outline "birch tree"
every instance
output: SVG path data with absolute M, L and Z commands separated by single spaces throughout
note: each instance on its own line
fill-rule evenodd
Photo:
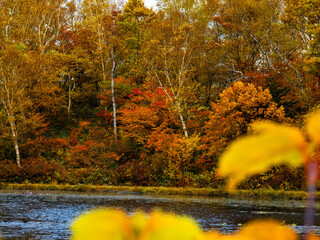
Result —
M 118 44 L 116 32 L 116 17 L 118 14 L 118 7 L 116 3 L 106 0 L 84 0 L 81 6 L 79 28 L 86 28 L 92 32 L 92 39 L 93 43 L 96 47 L 92 55 L 98 59 L 92 61 L 96 64 L 101 76 L 102 84 L 110 79 L 111 83 L 111 94 L 113 114 L 113 127 L 114 137 L 117 138 L 117 121 L 116 106 L 114 86 L 114 80 L 116 72 L 117 62 L 117 56 L 116 52 L 118 49 Z
M 17 43 L 22 43 L 31 49 L 44 53 L 49 49 L 56 40 L 64 24 L 67 12 L 65 7 L 68 1 L 64 0 L 44 0 L 40 1 L 34 0 L 16 0 L 12 1 L 2 0 L 0 3 L 0 15 L 3 19 L 1 29 L 2 34 L 7 41 L 11 40 Z
M 188 138 L 189 134 L 186 122 L 189 116 L 188 110 L 190 107 L 190 102 L 196 103 L 198 100 L 195 94 L 197 91 L 198 83 L 194 79 L 200 63 L 200 57 L 204 43 L 203 38 L 197 29 L 197 26 L 191 22 L 186 21 L 183 12 L 159 12 L 157 20 L 153 21 L 150 25 L 150 36 L 153 36 L 146 43 L 144 47 L 144 53 L 145 63 L 148 69 L 149 77 L 157 82 L 158 86 L 164 90 L 168 100 L 175 111 L 177 112 L 185 138 Z
M 302 96 L 306 97 L 305 81 L 302 68 L 295 60 L 303 55 L 303 50 L 308 49 L 308 43 L 302 40 L 306 37 L 301 35 L 299 31 L 285 26 L 281 20 L 281 17 L 284 13 L 284 2 L 277 0 L 265 0 L 261 1 L 245 0 L 240 2 L 235 0 L 228 0 L 223 3 L 220 12 L 222 19 L 231 26 L 230 31 L 236 32 L 242 41 L 242 46 L 244 46 L 243 42 L 251 46 L 252 51 L 255 51 L 255 60 L 253 63 L 255 66 L 255 70 L 265 71 L 272 70 L 283 78 L 295 89 L 299 91 Z M 232 60 L 223 64 L 235 73 L 243 79 L 245 70 L 234 67 Z
M 30 86 L 30 81 L 32 74 L 32 67 L 29 63 L 28 56 L 24 54 L 15 46 L 7 46 L 6 48 L 0 50 L 1 57 L 0 58 L 0 96 L 1 106 L 4 110 L 6 115 L 6 120 L 9 126 L 10 132 L 16 156 L 16 162 L 19 168 L 21 168 L 20 144 L 21 136 L 26 126 L 32 124 L 38 124 L 35 122 L 33 123 L 34 117 L 31 113 L 32 106 L 32 102 L 28 95 L 28 89 Z

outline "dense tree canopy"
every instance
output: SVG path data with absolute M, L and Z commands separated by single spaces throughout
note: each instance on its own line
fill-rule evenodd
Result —
M 300 126 L 305 114 L 318 107 L 320 99 L 319 79 L 320 75 L 320 10 L 319 1 L 285 0 L 159 0 L 157 11 L 147 8 L 142 0 L 129 0 L 123 4 L 110 0 L 81 0 L 77 1 L 55 0 L 0 0 L 0 181 L 116 184 L 217 186 L 221 180 L 215 169 L 217 159 L 232 140 L 250 131 L 250 124 L 261 119 L 283 122 Z

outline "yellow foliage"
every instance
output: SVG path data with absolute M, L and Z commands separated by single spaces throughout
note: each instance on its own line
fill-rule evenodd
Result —
M 306 240 L 320 240 L 320 238 L 317 236 L 313 234 L 308 234 Z
M 202 235 L 198 240 L 218 240 L 220 239 L 222 235 L 217 232 L 213 231 L 209 232 L 207 232 Z
M 194 240 L 198 239 L 201 235 L 201 230 L 197 223 L 192 219 L 185 216 L 178 216 L 170 213 L 167 214 L 160 211 L 154 211 L 150 216 L 148 223 L 143 231 L 139 240 L 175 240 L 179 239 L 188 240 Z
M 231 175 L 228 186 L 231 191 L 242 179 L 248 176 L 264 172 L 274 165 L 283 164 L 287 164 L 296 167 L 302 164 L 306 159 L 308 155 L 307 148 L 307 144 L 303 135 L 299 129 L 293 127 L 285 126 L 269 122 L 261 122 L 253 125 L 254 129 L 259 132 L 257 135 L 247 136 L 241 138 L 232 143 L 227 151 L 222 156 L 219 163 L 219 171 L 221 175 L 226 176 Z
M 142 212 L 138 212 L 132 216 L 131 219 L 132 224 L 134 232 L 136 239 L 138 238 L 145 227 L 146 227 L 148 220 L 147 216 L 143 213 Z
M 247 225 L 236 234 L 230 235 L 224 235 L 214 232 L 205 233 L 199 240 L 285 240 L 297 240 L 298 237 L 294 230 L 287 226 L 283 225 L 277 221 L 271 220 L 263 220 L 265 221 L 259 220 L 261 221 L 256 221 L 252 222 Z
M 109 209 L 99 209 L 83 214 L 75 220 L 71 227 L 72 236 L 71 240 L 100 240 L 104 239 L 113 240 L 158 240 L 162 239 L 169 240 L 183 239 L 186 240 L 197 240 L 202 234 L 201 229 L 193 219 L 183 216 L 179 216 L 172 214 L 167 214 L 160 211 L 155 211 L 148 217 L 144 214 L 139 212 L 128 218 L 122 211 Z
M 298 239 L 297 235 L 293 229 L 278 222 L 273 220 L 267 220 L 261 221 L 263 220 L 259 220 L 251 223 L 246 226 L 241 230 L 240 230 L 238 235 L 243 238 L 240 239 L 264 240 L 296 240 Z
M 252 240 L 251 238 L 247 238 L 237 235 L 239 234 L 234 235 L 234 234 L 225 235 L 212 231 L 213 232 L 209 232 L 205 233 L 200 239 L 197 240 Z
M 102 209 L 99 209 L 83 214 L 75 220 L 71 227 L 71 231 L 73 234 L 71 240 L 100 240 L 104 239 L 113 240 L 135 240 L 132 226 L 129 220 L 123 212 L 118 210 Z
M 184 216 L 180 216 L 170 213 L 166 213 L 159 211 L 154 211 L 148 216 L 140 212 L 128 217 L 122 211 L 107 209 L 98 209 L 82 215 L 76 219 L 71 228 L 73 234 L 71 240 L 80 240 L 84 239 L 91 240 L 101 240 L 105 239 L 112 240 L 181 240 L 270 240 L 297 240 L 298 236 L 292 228 L 274 220 L 256 220 L 246 225 L 238 232 L 234 234 L 222 234 L 214 231 L 208 232 L 202 232 L 197 223 L 191 218 Z M 319 239 L 316 235 L 308 235 L 308 240 L 315 240 Z
M 222 153 L 230 142 L 247 132 L 249 125 L 253 122 L 261 119 L 265 119 L 279 122 L 283 122 L 287 121 L 283 107 L 278 107 L 276 103 L 272 101 L 272 96 L 268 90 L 264 90 L 260 87 L 256 87 L 252 84 L 246 84 L 240 81 L 238 81 L 226 89 L 220 94 L 220 98 L 216 103 L 212 103 L 212 109 L 209 113 L 209 121 L 206 122 L 205 127 L 205 134 L 203 141 L 209 151 L 205 154 L 209 157 L 219 155 Z

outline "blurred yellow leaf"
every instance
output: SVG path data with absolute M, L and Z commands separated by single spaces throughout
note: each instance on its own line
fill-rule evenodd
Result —
M 274 220 L 257 220 L 255 221 L 250 223 L 240 230 L 238 234 L 241 237 L 254 240 L 298 240 L 298 236 L 297 235 L 293 229 L 287 226 L 281 224 L 281 223 Z
M 287 164 L 294 167 L 301 165 L 306 159 L 308 155 L 307 144 L 303 135 L 299 129 L 293 127 L 285 126 L 269 122 L 260 122 L 253 125 L 254 130 L 259 134 L 243 137 L 233 142 L 224 154 L 222 154 L 219 164 L 219 173 L 223 176 L 230 176 L 228 187 L 230 191 L 243 179 L 248 176 L 264 172 L 274 165 L 283 164 Z
M 287 226 L 283 225 L 279 222 L 272 220 L 257 220 L 252 222 L 247 225 L 237 233 L 232 235 L 228 234 L 224 235 L 216 232 L 210 232 L 206 233 L 197 240 L 285 240 L 297 240 L 298 237 L 294 230 Z
M 313 113 L 307 118 L 306 126 L 306 130 L 310 137 L 313 143 L 320 145 L 320 111 L 317 111 Z
M 102 209 L 98 209 L 90 212 L 85 213 L 79 216 L 73 223 L 71 227 L 72 236 L 70 240 L 101 240 L 105 239 L 112 240 L 135 240 L 133 231 L 132 226 L 129 220 L 123 212 L 118 210 Z
M 316 235 L 312 234 L 308 234 L 306 238 L 306 240 L 320 240 L 320 238 Z
M 234 236 L 233 234 L 227 235 L 220 234 L 216 232 L 208 232 L 206 233 L 198 239 L 196 240 L 253 240 L 253 239 L 240 236 L 236 234 Z
M 147 216 L 143 213 L 141 212 L 137 212 L 131 217 L 131 221 L 136 238 L 138 238 L 139 237 L 143 229 L 146 227 L 148 220 Z
M 221 240 L 219 239 L 223 236 L 221 234 L 217 232 L 211 231 L 212 232 L 207 232 L 205 233 L 199 238 L 196 240 Z
M 284 239 L 289 240 L 298 240 L 297 236 L 294 230 L 274 220 L 255 221 L 247 225 L 237 233 L 224 235 L 214 231 L 204 233 L 193 219 L 185 216 L 180 216 L 170 213 L 164 213 L 160 211 L 153 211 L 149 217 L 143 213 L 139 212 L 128 218 L 122 211 L 106 209 L 98 209 L 83 214 L 75 220 L 71 227 L 72 235 L 71 240 L 131 240 L 174 240 L 178 239 L 185 240 L 280 240 Z M 314 240 L 320 239 L 313 235 L 309 235 L 307 239 Z
M 179 239 L 188 240 L 195 240 L 199 238 L 202 234 L 201 230 L 197 223 L 192 219 L 188 217 L 184 216 L 179 216 L 169 213 L 165 213 L 158 211 L 154 211 L 150 216 L 149 220 L 145 229 L 141 234 L 139 240 L 175 240 Z

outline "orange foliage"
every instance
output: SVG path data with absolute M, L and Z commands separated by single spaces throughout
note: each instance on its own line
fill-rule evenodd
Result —
M 155 128 L 157 123 L 159 119 L 159 116 L 157 116 L 157 112 L 154 111 L 150 108 L 137 105 L 131 108 L 122 109 L 121 112 L 122 116 L 120 119 L 122 126 L 121 128 L 124 130 L 123 135 L 125 137 L 133 137 L 136 141 L 141 143 L 145 143 L 149 137 L 151 131 Z
M 285 115 L 283 107 L 278 107 L 277 104 L 272 101 L 272 97 L 269 90 L 264 90 L 260 87 L 256 87 L 252 84 L 245 84 L 239 81 L 235 83 L 221 93 L 220 98 L 216 103 L 212 103 L 212 108 L 209 114 L 209 120 L 205 126 L 205 135 L 203 139 L 204 144 L 203 148 L 209 151 L 204 155 L 211 157 L 221 154 L 222 152 L 231 140 L 235 139 L 241 135 L 247 133 L 249 124 L 250 124 L 259 119 L 268 119 L 280 122 L 286 121 Z
M 156 89 L 152 88 L 147 90 L 143 89 L 135 88 L 129 96 L 131 101 L 126 103 L 120 111 L 119 121 L 121 125 L 120 128 L 123 130 L 122 135 L 124 137 L 131 137 L 136 141 L 140 143 L 147 143 L 151 135 L 159 129 L 163 129 L 167 127 L 171 122 L 172 116 L 170 116 L 169 108 L 164 91 L 161 89 Z
M 157 131 L 152 133 L 148 142 L 146 146 L 150 149 L 154 149 L 157 153 L 154 162 L 161 167 L 165 176 L 174 181 L 178 184 L 184 184 L 187 179 L 185 179 L 185 173 L 193 170 L 194 164 L 195 163 L 194 154 L 198 148 L 200 140 L 200 136 L 194 135 L 188 138 L 184 138 L 181 134 L 176 134 L 168 129 L 163 129 L 165 130 Z
M 79 128 L 72 131 L 69 137 L 68 142 L 68 146 L 66 156 L 66 166 L 69 168 L 75 168 L 93 167 L 98 168 L 102 167 L 106 169 L 115 162 L 119 160 L 119 156 L 110 150 L 110 144 L 108 144 L 108 137 L 105 132 L 97 127 L 93 126 L 90 122 L 79 122 Z

